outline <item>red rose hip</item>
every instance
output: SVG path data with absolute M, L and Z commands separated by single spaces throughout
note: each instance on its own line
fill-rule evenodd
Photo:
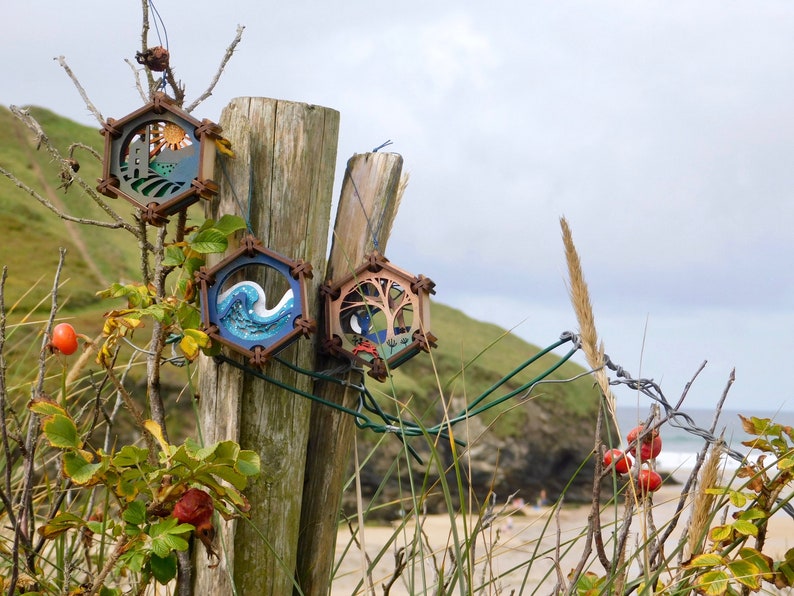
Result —
M 620 474 L 625 474 L 629 472 L 633 463 L 630 456 L 619 449 L 611 449 L 606 451 L 603 458 L 604 467 L 607 468 L 611 465 L 613 461 L 615 462 L 614 469 Z
M 78 344 L 77 335 L 72 325 L 65 323 L 60 323 L 53 328 L 50 342 L 50 346 L 53 350 L 57 350 L 65 355 L 72 355 L 78 348 Z

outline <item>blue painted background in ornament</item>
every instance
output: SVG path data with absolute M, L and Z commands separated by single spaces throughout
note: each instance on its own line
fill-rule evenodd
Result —
M 283 331 L 292 329 L 294 303 L 294 295 L 292 289 L 287 290 L 277 305 L 271 309 L 267 309 L 265 292 L 260 285 L 252 281 L 244 281 L 236 284 L 218 296 L 217 301 L 218 318 L 224 328 L 237 338 L 250 342 L 263 342 L 267 344 L 281 336 Z

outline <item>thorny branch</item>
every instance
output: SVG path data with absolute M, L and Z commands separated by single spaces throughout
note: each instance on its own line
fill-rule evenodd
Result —
M 101 127 L 105 120 L 102 115 L 90 100 L 86 92 L 73 72 L 66 62 L 65 56 L 59 56 L 55 59 L 64 70 L 71 80 L 77 89 L 88 109 L 97 120 Z
M 10 109 L 15 116 L 35 134 L 37 142 L 37 148 L 43 146 L 51 156 L 61 167 L 62 171 L 71 169 L 71 165 L 52 144 L 38 122 L 28 111 L 12 105 Z M 138 231 L 113 210 L 101 196 L 79 176 L 74 175 L 74 179 L 83 190 L 115 223 L 114 227 L 124 229 L 137 237 Z M 18 186 L 30 193 L 36 192 L 30 190 L 12 174 L 7 174 L 2 172 Z M 53 207 L 48 207 L 60 217 L 67 219 L 66 215 Z M 94 223 L 88 222 L 92 225 L 101 225 Z
M 126 535 L 122 535 L 118 539 L 112 553 L 108 558 L 103 568 L 94 580 L 86 596 L 95 596 L 103 585 L 107 577 L 125 550 L 129 539 Z
M 148 0 L 141 0 L 142 17 L 141 38 L 141 52 L 144 53 L 148 50 L 148 36 L 150 28 L 149 19 L 149 4 Z M 149 69 L 145 69 L 147 80 L 147 86 L 150 92 L 155 90 L 155 80 L 151 70 Z
M 231 58 L 237 46 L 241 41 L 243 32 L 245 28 L 243 25 L 238 25 L 235 37 L 229 46 L 228 46 L 214 77 L 211 81 L 207 89 L 185 109 L 188 113 L 192 112 L 198 105 L 211 96 L 213 91 L 219 80 L 227 64 Z
M 28 421 L 26 438 L 22 447 L 24 460 L 21 490 L 16 501 L 17 508 L 12 551 L 12 571 L 9 595 L 13 594 L 19 574 L 19 560 L 20 550 L 24 549 L 27 555 L 26 566 L 32 572 L 35 568 L 35 554 L 32 548 L 32 541 L 35 531 L 35 521 L 33 512 L 34 464 L 36 446 L 39 430 L 39 417 L 31 411 Z M 43 394 L 49 339 L 58 307 L 58 290 L 60 283 L 60 277 L 65 261 L 65 250 L 61 248 L 51 293 L 51 306 L 39 354 L 39 363 L 37 380 L 31 390 L 31 398 L 35 399 Z
M 0 494 L 11 526 L 16 526 L 16 519 L 11 502 L 12 494 L 12 469 L 11 464 L 12 458 L 6 421 L 7 396 L 6 377 L 7 367 L 4 354 L 6 335 L 5 284 L 7 275 L 7 267 L 4 265 L 0 279 L 0 417 L 0 431 L 2 435 L 3 452 L 6 464 L 4 472 L 4 486 Z
M 150 346 L 150 353 L 147 357 L 147 387 L 150 409 L 153 420 L 160 425 L 164 436 L 167 441 L 168 437 L 165 421 L 165 414 L 161 390 L 160 369 L 162 354 L 165 344 L 165 331 L 163 325 L 159 320 L 155 319 L 152 324 L 152 338 Z M 167 271 L 162 262 L 163 258 L 166 233 L 167 229 L 164 225 L 158 232 L 154 255 L 155 259 L 154 284 L 155 293 L 157 301 L 161 302 L 165 296 L 165 278 Z
M 156 466 L 158 459 L 158 451 L 154 439 L 145 427 L 143 415 L 140 408 L 133 398 L 126 389 L 119 378 L 117 377 L 112 368 L 108 368 L 107 373 L 117 390 L 119 395 L 122 399 L 125 406 L 130 412 L 139 428 L 141 429 L 143 437 L 146 443 L 149 454 L 149 462 Z
M 14 185 L 28 194 L 38 201 L 38 202 L 64 220 L 86 225 L 90 225 L 104 228 L 113 229 L 125 228 L 124 222 L 106 222 L 79 217 L 69 215 L 61 211 L 54 205 L 40 194 L 17 178 L 16 176 L 1 166 L 0 167 L 0 173 L 11 181 Z
M 130 67 L 133 73 L 133 76 L 135 80 L 135 84 L 143 103 L 147 103 L 149 99 L 143 87 L 140 76 L 140 71 L 134 63 L 129 59 L 125 59 L 125 61 Z

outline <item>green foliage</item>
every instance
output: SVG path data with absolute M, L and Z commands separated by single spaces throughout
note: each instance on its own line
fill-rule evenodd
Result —
M 184 241 L 176 242 L 164 248 L 163 266 L 175 269 L 178 273 L 172 285 L 170 295 L 158 299 L 156 288 L 148 284 L 128 284 L 114 283 L 108 288 L 96 294 L 102 298 L 115 299 L 126 299 L 128 307 L 107 312 L 103 332 L 105 339 L 96 360 L 105 367 L 111 366 L 121 339 L 129 335 L 144 324 L 144 319 L 153 319 L 160 323 L 167 334 L 178 339 L 181 352 L 188 361 L 193 361 L 202 350 L 211 355 L 213 348 L 209 336 L 200 328 L 201 320 L 197 292 L 193 278 L 194 273 L 204 264 L 206 254 L 226 251 L 228 244 L 228 236 L 246 227 L 245 221 L 238 216 L 224 215 L 218 222 L 208 219 Z
M 755 464 L 748 458 L 737 474 L 737 478 L 747 479 L 741 490 L 729 487 L 707 489 L 707 493 L 723 498 L 722 505 L 735 508 L 731 522 L 714 524 L 709 533 L 710 546 L 700 554 L 694 554 L 682 568 L 684 580 L 677 584 L 677 590 L 690 583 L 700 594 L 714 595 L 739 594 L 747 590 L 755 592 L 770 584 L 779 589 L 794 587 L 794 576 L 791 572 L 792 551 L 788 551 L 783 559 L 775 560 L 763 550 L 768 525 L 772 517 L 781 507 L 778 497 L 792 480 L 788 462 L 794 450 L 792 429 L 768 419 L 742 417 L 744 431 L 754 438 L 743 444 L 762 452 Z M 773 464 L 765 465 L 765 459 L 771 455 Z M 671 590 L 670 594 L 680 593 Z
M 42 217 L 30 192 L 9 184 L 4 175 L 0 184 L 0 201 L 10 215 L 5 246 L 15 248 L 2 256 L 11 273 L 4 289 L 3 316 L 28 308 L 22 322 L 37 309 L 51 307 L 34 292 L 7 308 L 9 295 L 21 291 L 14 282 L 31 274 L 49 277 L 56 266 L 44 258 L 46 252 L 58 256 L 49 246 L 66 245 L 74 255 L 61 275 L 76 274 L 80 281 L 68 304 L 91 305 L 85 312 L 86 328 L 104 328 L 97 359 L 103 374 L 90 373 L 84 380 L 68 379 L 64 356 L 50 354 L 45 341 L 39 354 L 24 336 L 24 329 L 14 324 L 1 329 L 0 345 L 3 407 L 2 436 L 19 444 L 22 457 L 12 458 L 7 442 L 0 455 L 10 471 L 0 489 L 3 506 L 12 499 L 23 499 L 24 520 L 6 513 L 13 534 L 0 536 L 0 575 L 30 594 L 80 593 L 119 594 L 137 585 L 136 591 L 154 581 L 166 584 L 177 576 L 177 551 L 187 551 L 194 527 L 173 517 L 172 510 L 190 488 L 199 488 L 211 498 L 212 508 L 226 519 L 246 515 L 250 506 L 243 492 L 260 471 L 259 455 L 227 440 L 208 446 L 189 438 L 176 445 L 169 442 L 158 422 L 143 419 L 128 372 L 141 351 L 125 341 L 147 326 L 167 340 L 146 355 L 159 363 L 167 346 L 179 346 L 182 364 L 213 348 L 202 326 L 193 275 L 209 254 L 226 250 L 229 236 L 246 226 L 241 218 L 229 215 L 188 230 L 178 225 L 175 242 L 164 246 L 161 234 L 155 244 L 145 237 L 100 228 L 87 235 L 54 216 Z M 49 156 L 28 144 L 29 131 L 2 109 L 0 117 L 14 138 L 0 137 L 0 167 L 15 174 L 17 180 L 70 216 L 107 221 L 107 213 L 84 196 L 67 207 L 57 193 L 91 194 L 84 182 L 69 181 L 47 168 Z M 48 133 L 43 145 L 70 157 L 86 152 L 79 174 L 98 179 L 100 163 L 87 145 L 101 139 L 96 130 L 80 127 L 46 112 L 36 111 Z M 132 414 L 133 427 L 110 429 L 118 411 L 108 409 L 110 398 L 118 395 Z M 140 263 L 142 282 L 120 281 L 108 284 L 103 279 L 130 279 Z M 108 309 L 100 326 L 100 300 L 109 300 L 120 306 Z M 58 381 L 56 400 L 43 390 L 52 378 Z M 17 264 L 13 252 L 28 248 L 28 238 L 36 241 Z M 24 386 L 34 397 L 21 409 Z M 34 452 L 21 438 L 27 435 L 39 445 Z M 107 424 L 104 441 L 96 441 L 101 425 Z M 5 141 L 18 143 L 15 151 L 4 151 Z M 88 359 L 76 357 L 78 373 Z M 154 284 L 151 273 L 155 268 L 159 277 Z M 15 229 L 20 232 L 20 243 L 14 240 Z M 135 444 L 141 436 L 147 446 Z M 95 294 L 91 288 L 108 287 Z M 11 386 L 7 370 L 15 376 Z M 202 541 L 210 536 L 204 527 Z
M 71 532 L 90 533 L 92 539 L 110 543 L 121 539 L 123 548 L 115 562 L 118 574 L 127 569 L 137 573 L 149 573 L 159 582 L 166 583 L 176 576 L 176 561 L 174 551 L 186 551 L 193 527 L 169 516 L 175 504 L 190 486 L 199 486 L 210 492 L 217 510 L 227 519 L 246 513 L 250 507 L 242 492 L 250 479 L 258 475 L 260 467 L 259 456 L 252 451 L 242 450 L 230 440 L 203 447 L 191 440 L 180 446 L 171 445 L 164 441 L 158 425 L 151 420 L 144 423 L 161 449 L 155 452 L 128 444 L 114 453 L 105 453 L 102 449 L 86 450 L 76 421 L 56 404 L 40 398 L 30 405 L 31 412 L 45 413 L 40 420 L 42 433 L 49 444 L 61 451 L 63 474 L 77 486 L 103 488 L 120 512 L 118 516 L 109 515 L 96 522 L 70 512 L 60 512 L 39 528 L 39 533 L 49 541 Z

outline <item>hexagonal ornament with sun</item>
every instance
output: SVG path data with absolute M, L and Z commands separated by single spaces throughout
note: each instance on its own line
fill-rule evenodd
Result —
M 220 137 L 221 128 L 209 120 L 199 121 L 178 107 L 165 94 L 157 93 L 149 104 L 119 120 L 108 119 L 101 132 L 105 135 L 105 153 L 103 163 L 103 178 L 99 181 L 98 190 L 107 196 L 124 198 L 140 209 L 144 220 L 157 226 L 166 222 L 168 216 L 187 207 L 201 198 L 210 198 L 217 193 L 218 187 L 211 179 L 215 160 L 215 146 L 211 139 Z

